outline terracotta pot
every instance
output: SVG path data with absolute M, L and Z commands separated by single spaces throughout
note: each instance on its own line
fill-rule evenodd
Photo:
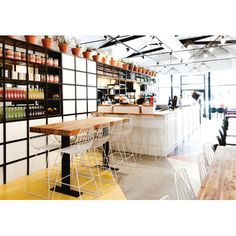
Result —
M 147 69 L 143 69 L 143 73 L 146 74 L 147 74 Z
M 84 51 L 83 53 L 83 57 L 87 59 L 90 59 L 91 55 L 92 52 L 88 51 Z
M 132 65 L 130 64 L 128 68 L 130 69 L 128 70 L 134 71 L 134 65 Z
M 43 46 L 47 48 L 51 48 L 52 47 L 53 39 L 51 38 L 44 38 L 40 41 L 42 41 Z
M 79 56 L 80 52 L 80 48 L 72 48 L 71 50 L 73 55 L 78 56 Z
M 117 66 L 117 61 L 113 59 L 110 60 L 110 65 L 113 66 Z
M 122 66 L 123 66 L 123 69 L 128 70 L 129 68 L 129 64 L 124 63 Z
M 29 35 L 25 36 L 26 43 L 27 42 L 32 44 L 36 44 L 36 41 L 37 37 L 32 35 Z
M 107 64 L 109 65 L 110 63 L 109 59 L 105 57 L 104 57 L 101 59 L 102 63 Z
M 149 75 L 151 76 L 152 72 L 150 70 L 148 74 Z
M 99 62 L 101 62 L 101 56 L 99 55 L 93 55 L 92 57 L 94 61 Z
M 134 66 L 133 70 L 134 72 L 138 72 L 138 67 L 136 66 Z
M 58 46 L 60 50 L 60 52 L 67 53 L 68 51 L 68 44 L 64 43 L 60 44 Z
M 138 68 L 138 72 L 141 73 L 143 73 L 143 69 L 142 68 Z

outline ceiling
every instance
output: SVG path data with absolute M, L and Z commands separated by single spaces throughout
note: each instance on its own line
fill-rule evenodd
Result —
M 160 72 L 161 73 L 186 73 L 198 70 L 203 71 L 230 69 L 232 68 L 232 60 L 236 58 L 236 37 L 225 35 L 195 35 L 191 36 L 177 35 L 170 36 L 164 35 L 107 35 L 103 36 L 79 36 L 80 42 L 84 47 L 91 47 L 95 48 L 102 53 L 107 53 L 115 58 L 124 59 Z

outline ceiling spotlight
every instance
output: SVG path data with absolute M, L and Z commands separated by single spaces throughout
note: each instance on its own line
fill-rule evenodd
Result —
M 181 64 L 183 61 L 183 59 L 181 59 L 180 62 Z
M 208 54 L 206 50 L 203 55 L 205 59 L 206 58 L 208 57 Z
M 170 54 L 171 56 L 173 52 L 171 50 Z
M 186 67 L 188 64 L 185 64 Z
M 144 59 L 144 55 L 142 55 L 143 60 Z
M 190 42 L 187 46 L 187 50 L 188 48 L 189 50 L 193 48 L 192 42 L 191 44 Z
M 109 38 L 105 35 L 104 34 L 104 39 L 108 40 L 107 39 Z
M 214 50 L 215 49 L 211 46 L 209 49 L 209 52 L 213 52 Z
M 166 66 L 163 67 L 166 68 Z
M 160 41 L 159 44 L 161 47 L 163 43 Z
M 152 38 L 153 39 L 156 37 L 153 35 Z
M 130 50 L 127 46 L 126 48 L 127 52 Z
M 159 65 L 159 62 L 156 62 L 157 65 Z
M 221 44 L 225 44 L 226 43 L 226 39 L 225 36 L 222 36 L 221 38 L 221 42 L 220 40 Z

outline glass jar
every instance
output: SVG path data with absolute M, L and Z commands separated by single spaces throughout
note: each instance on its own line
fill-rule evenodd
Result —
M 53 65 L 54 67 L 58 67 L 59 65 L 59 60 L 58 59 L 54 59 L 53 61 Z
M 59 77 L 60 76 L 56 75 L 54 77 L 54 83 L 59 83 Z
M 19 60 L 21 60 L 21 52 L 17 51 L 15 51 L 14 54 L 14 59 Z
M 47 78 L 49 83 L 53 83 L 54 81 L 54 76 L 52 75 L 48 75 L 48 77 Z
M 7 49 L 5 50 L 6 54 L 6 58 L 13 58 L 14 57 L 13 50 L 9 49 Z
M 45 64 L 45 57 L 41 57 L 41 64 Z
M 34 63 L 35 63 L 35 55 L 33 54 L 29 54 L 28 57 L 28 61 Z
M 25 52 L 21 52 L 21 59 L 22 61 L 26 61 L 26 53 Z
M 47 58 L 47 65 L 52 66 L 53 66 L 53 59 L 51 58 Z
M 41 74 L 40 77 L 40 81 L 42 82 L 46 82 L 46 75 L 45 74 Z
M 39 64 L 41 64 L 41 56 L 39 55 L 35 55 L 35 62 Z

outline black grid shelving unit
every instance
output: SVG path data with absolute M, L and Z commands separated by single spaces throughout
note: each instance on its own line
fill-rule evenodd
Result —
M 3 183 L 8 182 L 7 175 L 7 167 L 15 163 L 26 162 L 26 167 L 24 171 L 25 175 L 29 174 L 30 168 L 30 159 L 36 156 L 30 154 L 29 130 L 31 121 L 41 119 L 47 124 L 53 119 L 66 120 L 68 116 L 73 116 L 76 120 L 81 115 L 87 116 L 92 112 L 97 110 L 97 96 L 97 95 L 90 99 L 88 92 L 89 88 L 93 88 L 97 91 L 97 79 L 96 70 L 91 72 L 89 68 L 91 63 L 92 63 L 96 69 L 96 63 L 82 58 L 77 59 L 73 56 L 69 56 L 73 61 L 73 69 L 65 68 L 63 66 L 63 60 L 68 56 L 57 51 L 45 48 L 41 46 L 27 43 L 23 41 L 1 36 L 0 39 L 0 47 L 2 47 L 3 55 L 0 59 L 0 63 L 3 75 L 5 75 L 5 70 L 7 65 L 11 65 L 15 70 L 17 66 L 21 66 L 25 67 L 26 73 L 26 80 L 14 80 L 10 78 L 0 77 L 0 85 L 3 89 L 4 98 L 0 102 L 3 108 L 3 118 L 0 122 L 0 127 L 3 131 L 0 138 L 0 162 L 0 166 L 3 170 Z M 9 120 L 6 119 L 6 106 L 10 101 L 6 101 L 5 94 L 6 85 L 15 87 L 20 86 L 25 86 L 27 90 L 27 98 L 23 101 L 11 101 L 15 105 L 19 104 L 24 105 L 28 108 L 30 105 L 37 104 L 41 104 L 44 106 L 45 114 L 41 116 L 29 117 L 28 112 L 26 113 L 26 117 L 21 119 Z M 48 66 L 47 63 L 44 65 L 33 63 L 28 61 L 27 53 L 32 53 L 47 56 L 58 59 L 59 63 L 59 67 Z M 57 75 L 59 76 L 59 83 L 42 82 L 29 80 L 29 70 L 35 72 L 36 68 L 40 74 L 41 73 Z M 26 154 L 12 160 L 8 159 L 8 146 L 17 144 L 18 143 L 24 143 L 26 146 Z M 23 123 L 24 125 L 26 134 L 24 137 L 7 139 L 9 125 L 13 127 Z M 37 86 L 44 89 L 44 93 L 45 99 L 41 101 L 33 100 L 29 100 L 28 94 L 29 86 Z M 6 48 L 10 48 L 14 50 L 23 50 L 26 54 L 26 61 L 23 61 L 6 58 L 4 53 Z M 75 96 L 74 98 L 64 98 L 64 85 L 72 86 L 74 90 Z M 64 106 L 67 101 L 74 101 L 75 106 L 71 113 L 70 112 L 64 113 Z M 86 91 L 86 96 L 82 99 L 78 98 L 77 87 L 80 86 Z M 69 77 L 63 76 L 63 71 L 70 70 L 74 75 L 74 82 L 68 81 Z M 79 73 L 83 73 L 86 80 L 86 82 L 83 86 L 76 82 L 80 80 Z M 86 65 L 84 70 L 78 69 L 77 60 L 81 60 Z M 79 102 L 83 100 L 86 104 L 86 109 L 82 112 L 79 111 L 80 107 Z M 94 79 L 95 81 L 93 85 L 89 84 L 90 75 L 94 75 Z M 49 113 L 47 108 L 50 108 L 56 107 L 57 109 L 55 113 Z M 96 104 L 95 109 L 89 109 L 89 105 L 90 101 Z M 59 99 L 52 99 L 53 92 L 59 94 Z M 45 155 L 46 160 L 45 162 L 46 168 L 48 161 L 44 151 L 41 153 L 37 153 L 37 155 Z M 1 148 L 3 152 L 1 154 Z

